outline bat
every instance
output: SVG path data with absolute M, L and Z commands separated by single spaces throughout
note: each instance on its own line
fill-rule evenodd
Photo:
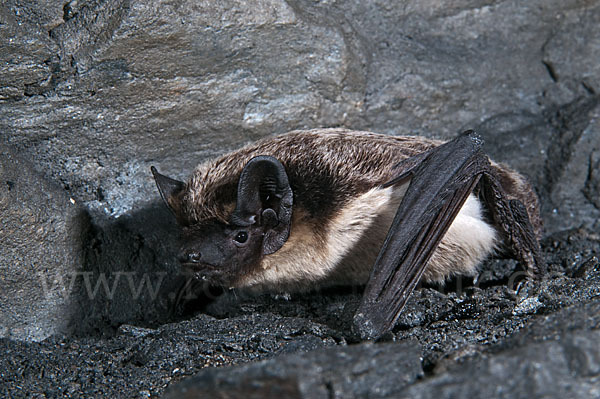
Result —
M 542 226 L 537 196 L 524 177 L 504 165 L 492 162 L 482 153 L 483 140 L 471 130 L 446 143 L 417 136 L 393 136 L 340 129 L 319 129 L 293 132 L 261 140 L 198 166 L 186 183 L 151 170 L 161 196 L 181 227 L 181 247 L 177 256 L 183 267 L 198 279 L 223 288 L 245 288 L 253 291 L 290 292 L 308 290 L 329 285 L 366 284 L 361 303 L 353 318 L 353 330 L 363 339 L 376 339 L 392 329 L 410 295 L 419 281 L 442 283 L 453 275 L 474 275 L 482 260 L 494 253 L 505 252 L 519 261 L 532 277 L 540 276 L 545 266 L 539 244 Z

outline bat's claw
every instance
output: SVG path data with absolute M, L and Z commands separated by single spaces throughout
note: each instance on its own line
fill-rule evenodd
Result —
M 484 145 L 484 141 L 482 137 L 477 133 L 473 130 L 465 130 L 461 135 L 469 138 L 472 144 L 475 148 L 479 149 Z
M 358 336 L 359 336 L 361 340 L 375 340 L 382 336 L 386 331 L 385 327 L 383 327 L 383 322 L 378 322 L 374 320 L 372 316 L 368 316 L 364 313 L 359 311 L 354 315 L 352 328 L 352 332 Z

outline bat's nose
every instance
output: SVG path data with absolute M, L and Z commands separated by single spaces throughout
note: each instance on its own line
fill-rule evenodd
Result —
M 180 254 L 178 258 L 181 263 L 200 263 L 202 260 L 202 256 L 200 252 L 196 251 L 185 251 Z

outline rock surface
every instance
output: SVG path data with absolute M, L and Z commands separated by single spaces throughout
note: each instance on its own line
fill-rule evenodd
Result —
M 176 386 L 165 394 L 164 398 L 219 398 L 236 397 L 259 398 L 277 397 L 294 398 L 325 398 L 386 397 L 399 395 L 407 385 L 413 383 L 423 375 L 420 358 L 420 349 L 418 343 L 409 341 L 398 344 L 366 344 L 349 346 L 341 349 L 334 348 L 284 356 L 258 363 L 227 369 L 206 369 Z
M 399 341 L 390 352 L 403 351 L 406 338 L 419 341 L 424 375 L 418 382 L 407 381 L 412 396 L 467 394 L 479 396 L 495 388 L 511 397 L 585 395 L 597 387 L 596 352 L 583 350 L 598 340 L 598 272 L 600 216 L 600 3 L 587 1 L 415 0 L 398 4 L 384 1 L 226 0 L 217 2 L 184 0 L 7 0 L 0 4 L 0 176 L 2 293 L 0 312 L 2 345 L 0 394 L 7 396 L 48 395 L 132 397 L 162 394 L 167 386 L 206 367 L 272 359 L 243 369 L 212 369 L 183 387 L 218 382 L 229 373 L 261 373 L 294 360 L 324 364 L 331 374 L 317 382 L 310 374 L 289 374 L 294 396 L 326 391 L 333 398 L 352 385 L 341 357 L 359 358 L 381 346 L 345 347 L 355 342 L 348 325 L 361 291 L 332 291 L 295 296 L 290 300 L 225 296 L 202 308 L 204 314 L 182 321 L 169 312 L 182 281 L 174 256 L 176 230 L 171 217 L 160 203 L 148 169 L 152 164 L 168 175 L 184 179 L 198 162 L 270 134 L 301 128 L 341 126 L 393 134 L 418 134 L 448 138 L 469 127 L 483 134 L 489 155 L 527 174 L 541 197 L 547 237 L 544 246 L 552 275 L 538 285 L 514 280 L 515 262 L 499 260 L 487 262 L 476 282 L 454 281 L 444 289 L 423 288 L 415 292 L 390 340 Z M 30 271 L 32 264 L 57 278 L 77 272 L 80 279 L 71 296 L 44 301 Z M 395 362 L 388 362 L 382 372 L 367 368 L 365 374 L 387 386 Z M 334 345 L 326 354 L 273 358 L 277 354 L 315 349 Z M 517 369 L 525 374 L 501 386 L 493 380 Z M 75 335 L 51 337 L 41 343 L 30 342 L 63 330 L 66 324 Z M 355 389 L 354 395 L 384 397 L 388 392 Z M 527 375 L 544 382 L 528 387 Z M 578 386 L 567 393 L 569 375 Z
M 32 340 L 41 340 L 53 334 L 64 333 L 69 329 L 70 313 L 72 309 L 72 295 L 76 288 L 76 277 L 81 268 L 88 225 L 85 213 L 59 186 L 47 182 L 32 170 L 31 164 L 20 157 L 7 147 L 0 145 L 0 293 L 0 336 Z
M 167 389 L 171 397 L 200 389 L 209 391 L 218 385 L 222 396 L 238 392 L 252 384 L 241 375 L 262 379 L 253 388 L 258 396 L 268 380 L 271 389 L 290 393 L 291 397 L 320 397 L 325 390 L 331 397 L 397 397 L 394 384 L 406 384 L 405 391 L 420 397 L 431 397 L 430 393 L 486 394 L 494 390 L 507 392 L 506 397 L 529 397 L 533 393 L 548 393 L 547 398 L 563 398 L 569 381 L 582 383 L 572 391 L 581 394 L 597 391 L 597 342 L 600 323 L 600 236 L 581 230 L 558 234 L 545 240 L 543 249 L 555 273 L 542 283 L 525 285 L 517 293 L 504 281 L 487 282 L 480 287 L 465 284 L 461 290 L 451 290 L 446 294 L 430 288 L 419 289 L 409 302 L 400 323 L 382 344 L 355 346 L 355 338 L 350 331 L 350 318 L 361 296 L 347 289 L 293 296 L 290 300 L 265 295 L 257 298 L 223 297 L 200 314 L 184 321 L 148 328 L 123 324 L 113 336 L 53 337 L 39 343 L 29 343 L 0 338 L 2 380 L 0 394 L 7 397 L 20 397 L 25 395 L 138 397 L 159 396 Z M 498 265 L 487 263 L 484 270 L 489 273 Z M 533 385 L 529 377 L 547 378 Z M 510 381 L 496 377 L 509 375 Z M 294 361 L 303 366 L 293 368 Z
M 8 0 L 1 7 L 3 47 L 0 51 L 10 73 L 3 74 L 0 120 L 4 138 L 35 159 L 39 170 L 56 180 L 101 217 L 125 215 L 157 197 L 147 169 L 151 164 L 177 177 L 185 177 L 199 161 L 265 135 L 301 128 L 343 126 L 395 134 L 422 134 L 449 138 L 465 128 L 478 128 L 489 140 L 488 150 L 529 175 L 545 198 L 550 231 L 578 226 L 583 218 L 591 224 L 600 214 L 587 195 L 580 193 L 584 182 L 571 180 L 565 169 L 589 166 L 598 150 L 599 11 L 597 4 L 574 1 L 536 1 L 524 3 L 509 1 L 410 1 L 399 7 L 384 2 L 277 0 L 259 0 L 251 5 L 233 0 L 219 2 L 107 0 L 27 2 Z M 552 211 L 567 197 L 572 202 L 554 218 Z
M 476 397 L 525 398 L 543 397 L 554 398 L 566 397 L 583 399 L 597 397 L 599 392 L 600 353 L 598 347 L 600 336 L 599 331 L 572 332 L 557 340 L 529 345 L 523 348 L 518 348 L 476 361 L 466 362 L 444 375 L 431 378 L 426 381 L 412 386 L 396 397 L 400 398 L 447 398 L 471 396 Z

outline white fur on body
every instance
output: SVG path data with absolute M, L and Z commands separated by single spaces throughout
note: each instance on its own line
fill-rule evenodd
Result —
M 287 242 L 279 251 L 267 256 L 262 260 L 260 269 L 244 277 L 238 284 L 246 287 L 279 291 L 294 291 L 335 284 L 363 284 L 367 281 L 374 263 L 406 189 L 404 185 L 397 188 L 374 188 L 349 202 L 327 225 L 327 234 L 317 235 L 302 214 L 294 214 L 290 236 Z M 480 262 L 494 250 L 497 240 L 497 231 L 483 220 L 480 200 L 470 195 L 429 261 L 422 278 L 429 282 L 443 282 L 452 275 L 474 275 Z
M 381 188 L 401 172 L 393 167 L 399 162 L 430 150 L 443 142 L 416 136 L 388 136 L 367 132 L 359 132 L 342 129 L 318 129 L 309 131 L 297 131 L 259 141 L 197 167 L 183 192 L 169 204 L 186 224 L 193 225 L 216 220 L 227 225 L 235 205 L 235 186 L 244 167 L 254 156 L 269 155 L 281 161 L 295 190 L 290 236 L 284 245 L 274 253 L 265 256 L 232 281 L 231 286 L 285 292 L 309 289 L 325 285 L 361 284 L 366 282 L 404 193 L 405 187 Z M 423 276 L 424 281 L 442 282 L 452 275 L 474 275 L 478 264 L 502 242 L 502 236 L 483 219 L 479 200 L 471 195 L 466 202 L 430 260 Z M 539 216 L 537 196 L 523 177 L 506 166 L 492 162 L 492 170 L 508 199 L 517 199 L 525 205 L 536 235 L 540 237 L 542 224 Z M 320 204 L 325 212 L 320 212 Z

